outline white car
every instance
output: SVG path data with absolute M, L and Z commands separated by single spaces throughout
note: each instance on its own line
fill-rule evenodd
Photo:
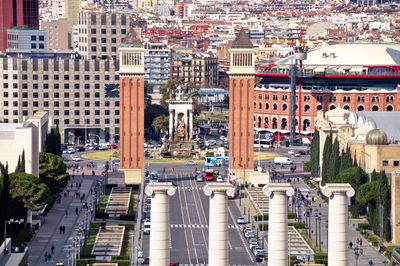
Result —
M 64 150 L 64 153 L 71 154 L 75 153 L 75 150 L 72 148 L 68 148 L 70 149 Z
M 197 165 L 197 163 L 193 161 L 189 160 L 191 161 L 187 161 L 186 164 L 187 165 Z
M 74 161 L 82 161 L 82 159 L 80 157 L 76 156 L 71 156 L 71 159 Z
M 143 233 L 146 234 L 150 234 L 150 227 L 151 223 L 149 222 L 145 222 L 143 226 Z
M 295 151 L 293 150 L 291 150 L 289 151 L 288 152 L 289 155 L 294 155 L 295 153 Z
M 223 182 L 223 177 L 219 175 L 217 178 L 217 182 Z
M 245 220 L 244 217 L 238 217 L 237 220 L 237 224 L 245 224 Z

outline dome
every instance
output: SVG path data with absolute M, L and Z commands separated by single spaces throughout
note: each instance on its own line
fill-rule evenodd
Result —
M 388 139 L 386 133 L 382 130 L 378 129 L 374 129 L 370 131 L 369 131 L 366 136 L 366 143 L 372 145 L 387 145 L 388 141 Z

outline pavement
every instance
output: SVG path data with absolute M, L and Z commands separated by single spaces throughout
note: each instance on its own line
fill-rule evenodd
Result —
M 76 227 L 85 217 L 85 211 L 82 210 L 83 206 L 80 199 L 75 197 L 75 193 L 79 191 L 81 195 L 85 194 L 87 198 L 83 201 L 91 202 L 91 198 L 90 191 L 97 176 L 92 176 L 91 170 L 85 170 L 86 175 L 82 178 L 81 174 L 70 180 L 65 190 L 65 191 L 69 190 L 69 195 L 66 197 L 62 196 L 60 203 L 56 202 L 45 218 L 42 222 L 42 226 L 28 245 L 30 254 L 28 261 L 29 265 L 52 266 L 57 262 L 64 262 L 64 265 L 68 265 L 66 247 L 71 244 L 72 239 L 77 233 Z M 51 253 L 51 247 L 54 246 L 54 252 L 51 257 L 50 261 L 45 262 L 45 253 Z M 59 229 L 61 225 L 65 226 L 65 233 L 61 234 Z M 81 187 L 76 187 L 76 182 L 81 182 Z M 78 215 L 75 214 L 75 209 L 78 208 Z M 100 170 L 96 170 L 96 174 L 100 174 Z M 71 183 L 73 186 L 71 189 Z

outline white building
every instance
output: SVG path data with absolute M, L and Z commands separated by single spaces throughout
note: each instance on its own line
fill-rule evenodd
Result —
M 8 163 L 9 172 L 14 172 L 18 162 L 19 156 L 25 151 L 25 169 L 26 173 L 32 174 L 39 177 L 39 152 L 41 152 L 46 139 L 48 127 L 49 116 L 47 112 L 38 112 L 29 119 L 21 123 L 0 123 L 0 147 L 4 147 L 0 151 L 0 162 L 4 164 Z

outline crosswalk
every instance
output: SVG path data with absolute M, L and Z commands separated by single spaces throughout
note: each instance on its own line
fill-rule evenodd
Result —
M 208 264 L 178 264 L 181 266 L 208 266 Z M 227 265 L 230 266 L 258 266 L 256 265 Z
M 189 189 L 194 190 L 203 190 L 203 187 L 188 187 L 184 186 L 186 187 L 181 186 L 177 186 L 179 187 L 176 187 L 176 189 L 187 190 Z
M 201 224 L 171 224 L 170 227 L 173 228 L 207 228 L 210 227 L 206 224 L 207 225 Z M 228 225 L 228 229 L 239 229 L 241 228 L 237 225 Z

